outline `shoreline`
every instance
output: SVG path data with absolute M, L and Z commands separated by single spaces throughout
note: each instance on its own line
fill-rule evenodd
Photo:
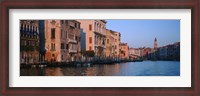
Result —
M 119 60 L 121 61 L 117 60 L 115 61 L 102 61 L 104 62 L 100 61 L 102 62 L 98 61 L 82 62 L 75 61 L 71 62 L 48 62 L 33 64 L 26 64 L 22 63 L 20 64 L 20 68 L 35 68 L 33 67 L 37 68 L 52 67 L 89 67 L 95 65 L 110 65 L 118 63 L 122 63 L 133 62 L 137 62 L 150 61 L 154 62 L 155 61 L 174 61 L 181 62 L 178 60 Z

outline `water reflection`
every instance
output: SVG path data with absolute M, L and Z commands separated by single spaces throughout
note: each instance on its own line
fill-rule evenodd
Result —
M 45 73 L 46 76 L 63 76 L 65 75 L 61 72 L 61 68 L 57 68 L 59 67 L 55 68 L 46 68 Z
M 38 68 L 31 68 L 25 69 L 27 68 L 22 68 L 20 71 L 20 75 L 23 76 L 180 76 L 180 62 L 172 61 L 145 61 L 143 62 L 131 62 L 118 64 L 106 65 L 95 65 L 91 67 L 70 67 L 58 68 L 60 67 L 54 68 L 42 68 L 44 69 Z

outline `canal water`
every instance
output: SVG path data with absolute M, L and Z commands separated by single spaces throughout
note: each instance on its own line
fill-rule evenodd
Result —
M 180 76 L 180 62 L 178 61 L 145 61 L 141 62 L 135 62 L 119 63 L 113 64 L 97 65 L 82 67 L 67 67 L 59 68 L 61 67 L 53 68 L 48 67 L 44 68 L 21 68 L 20 71 L 20 76 Z

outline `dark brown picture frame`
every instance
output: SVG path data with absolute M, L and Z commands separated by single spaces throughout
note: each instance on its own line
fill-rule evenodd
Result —
M 2 0 L 1 3 L 1 21 L 0 26 L 1 32 L 1 42 L 0 46 L 1 53 L 0 58 L 1 56 L 0 63 L 1 68 L 0 70 L 1 74 L 0 81 L 1 95 L 9 96 L 12 95 L 22 96 L 27 95 L 52 95 L 50 96 L 59 95 L 64 95 L 62 96 L 71 95 L 77 96 L 80 95 L 84 96 L 103 95 L 116 96 L 120 95 L 125 96 L 123 95 L 138 96 L 200 96 L 200 83 L 199 50 L 199 29 L 200 25 L 199 18 L 200 14 L 199 10 L 200 0 L 108 0 L 95 0 L 97 1 L 89 0 L 34 0 L 28 1 L 24 0 Z M 192 9 L 192 22 L 191 28 L 192 28 L 191 32 L 192 38 L 191 42 L 192 46 L 192 58 L 191 56 L 192 62 L 191 61 L 192 67 L 192 87 L 188 88 L 189 87 L 181 87 L 183 88 L 178 87 L 174 88 L 174 87 L 124 87 L 84 87 L 64 87 L 66 88 L 58 87 L 45 87 L 41 88 L 33 87 L 9 87 L 9 80 L 10 82 L 9 75 L 9 34 L 13 34 L 9 32 L 9 9 Z M 188 54 L 183 54 L 186 55 Z

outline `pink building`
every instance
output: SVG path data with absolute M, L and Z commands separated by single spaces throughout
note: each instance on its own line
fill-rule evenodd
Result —
M 76 20 L 79 21 L 81 23 L 81 27 L 86 34 L 86 48 L 87 52 L 88 50 L 92 51 L 92 50 L 94 51 L 96 56 L 105 56 L 106 54 L 106 21 L 104 20 Z
M 120 43 L 120 58 L 123 59 L 129 59 L 129 48 L 127 43 Z

